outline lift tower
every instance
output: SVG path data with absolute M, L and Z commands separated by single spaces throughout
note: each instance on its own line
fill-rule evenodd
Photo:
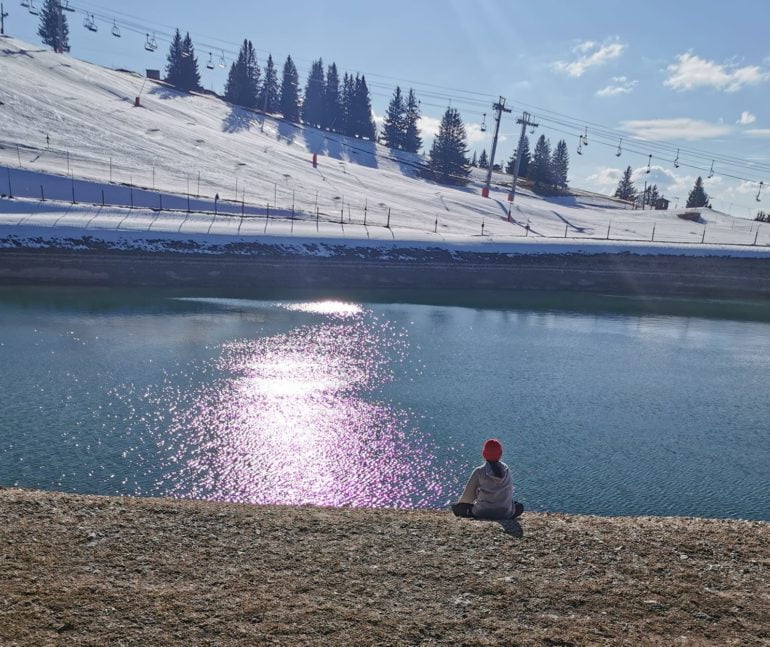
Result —
M 510 113 L 511 109 L 505 107 L 505 98 L 499 96 L 499 101 L 492 106 L 496 113 L 495 119 L 496 123 L 490 158 L 489 159 L 486 182 L 484 187 L 482 190 L 482 196 L 488 199 L 490 187 L 499 132 L 501 117 L 503 112 Z

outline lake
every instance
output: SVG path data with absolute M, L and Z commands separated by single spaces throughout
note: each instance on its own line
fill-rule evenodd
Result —
M 516 484 L 516 497 L 530 509 L 605 515 L 686 515 L 770 520 L 770 304 L 638 299 L 571 294 L 415 293 L 304 294 L 296 293 L 223 294 L 82 288 L 60 289 L 2 287 L 0 291 L 0 485 L 111 495 L 167 496 L 269 504 L 437 508 L 457 498 L 488 437 L 500 438 Z

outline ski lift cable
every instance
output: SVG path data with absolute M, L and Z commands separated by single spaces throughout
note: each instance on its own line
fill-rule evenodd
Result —
M 631 148 L 624 148 L 624 152 L 635 154 L 648 159 L 648 163 L 655 159 L 667 164 L 670 163 L 667 158 L 663 158 L 652 155 L 647 152 Z M 761 181 L 755 178 L 748 178 L 721 171 L 717 172 L 715 168 L 714 174 L 719 176 L 741 181 L 757 184 Z M 686 168 L 698 171 L 705 175 L 709 172 L 709 168 L 685 162 L 680 162 L 680 166 Z M 571 132 L 549 126 L 545 127 L 541 126 L 544 130 L 556 132 L 569 136 L 581 137 L 580 133 Z M 615 148 L 616 144 L 598 140 L 595 141 L 599 145 L 611 148 Z
M 469 106 L 474 105 L 487 105 L 480 97 L 494 98 L 493 95 L 465 89 L 444 86 L 373 73 L 369 72 L 368 77 L 385 79 L 411 85 L 423 95 L 430 95 L 443 101 L 452 100 L 453 105 Z M 100 18 L 113 20 L 122 26 L 133 27 L 132 31 L 140 35 L 153 31 L 161 36 L 157 38 L 163 42 L 171 42 L 173 35 L 158 29 L 148 28 L 145 21 L 140 17 L 92 2 L 81 2 L 81 5 L 95 7 L 90 12 L 80 8 L 81 13 L 89 13 Z M 579 119 L 562 113 L 523 102 L 511 102 L 514 106 L 518 105 L 525 109 L 538 111 L 540 119 L 570 127 L 580 126 L 584 128 L 588 125 L 595 129 L 595 134 L 599 133 L 616 138 L 620 136 L 628 137 L 628 133 L 593 122 Z M 694 148 L 680 148 L 683 153 L 703 159 L 715 159 L 723 165 L 748 169 L 755 171 L 770 170 L 770 164 L 753 163 L 727 155 L 717 155 Z M 643 140 L 632 135 L 630 139 L 641 142 L 654 150 L 666 150 L 673 154 L 676 149 L 674 145 L 652 140 Z M 451 96 L 445 93 L 429 92 L 419 89 L 427 87 L 452 93 L 460 93 L 467 96 Z M 199 39 L 198 48 L 226 51 L 224 48 L 211 46 Z M 209 36 L 205 39 L 237 47 L 236 43 Z M 95 13 L 100 10 L 112 12 L 110 16 Z M 161 25 L 175 33 L 176 28 L 169 25 Z M 234 58 L 238 53 L 228 48 L 228 53 Z M 114 15 L 122 16 L 126 19 L 116 20 Z M 378 84 L 368 82 L 369 87 L 373 87 Z M 70 10 L 76 10 L 68 4 Z M 294 59 L 295 63 L 302 59 Z

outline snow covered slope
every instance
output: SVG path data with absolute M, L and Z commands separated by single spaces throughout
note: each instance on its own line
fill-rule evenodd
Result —
M 223 200 L 243 200 L 259 209 L 268 204 L 285 217 L 293 207 L 300 217 L 314 217 L 317 205 L 322 219 L 385 225 L 389 213 L 391 226 L 454 236 L 479 236 L 483 222 L 485 235 L 587 238 L 609 238 L 648 241 L 655 231 L 655 241 L 700 243 L 707 223 L 711 242 L 747 244 L 768 239 L 764 232 L 756 236 L 757 224 L 706 211 L 697 224 L 679 219 L 674 212 L 635 212 L 618 208 L 617 202 L 595 198 L 542 198 L 525 194 L 519 195 L 509 223 L 505 188 L 494 189 L 489 200 L 480 197 L 480 173 L 467 188 L 445 187 L 414 177 L 418 156 L 394 152 L 375 143 L 352 139 L 262 116 L 231 106 L 214 96 L 182 94 L 135 74 L 106 69 L 6 37 L 0 39 L 0 162 L 0 188 L 9 178 L 23 184 L 17 175 L 28 172 L 26 197 L 39 196 L 39 184 L 53 187 L 56 182 L 44 174 L 51 173 L 91 181 L 104 188 L 107 202 L 127 203 L 116 197 L 126 183 L 169 194 L 203 196 L 203 203 L 192 208 L 209 209 L 215 193 Z M 312 166 L 313 154 L 318 154 L 318 168 Z M 141 97 L 141 107 L 133 107 L 136 96 Z

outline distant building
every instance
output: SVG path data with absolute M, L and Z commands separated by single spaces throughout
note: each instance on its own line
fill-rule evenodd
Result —
M 160 71 L 156 69 L 147 69 L 146 72 L 146 76 L 148 79 L 157 80 L 161 80 L 160 75 Z
M 670 201 L 663 197 L 659 197 L 655 202 L 653 206 L 655 210 L 668 210 L 669 208 Z

